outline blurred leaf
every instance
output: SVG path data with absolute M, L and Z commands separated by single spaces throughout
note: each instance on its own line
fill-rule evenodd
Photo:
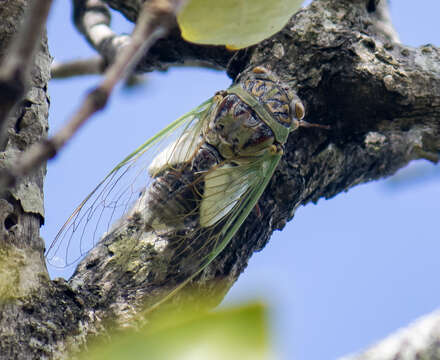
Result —
M 115 336 L 109 341 L 95 345 L 80 359 L 101 359 L 112 360 L 116 359 L 181 360 L 224 360 L 248 360 L 270 359 L 267 336 L 267 326 L 265 318 L 265 308 L 260 304 L 251 305 L 208 313 L 192 310 L 176 313 L 160 314 L 154 317 L 153 322 L 148 323 L 145 329 L 138 331 L 131 330 Z
M 201 44 L 224 45 L 232 49 L 240 49 L 257 43 L 280 31 L 290 18 L 300 7 L 302 0 L 190 0 L 178 15 L 178 22 L 184 39 L 188 41 Z

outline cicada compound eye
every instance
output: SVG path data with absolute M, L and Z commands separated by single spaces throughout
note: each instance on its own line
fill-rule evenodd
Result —
M 297 101 L 296 103 L 295 101 L 294 109 L 296 117 L 298 120 L 302 120 L 304 118 L 305 114 L 305 109 L 303 104 L 299 101 Z

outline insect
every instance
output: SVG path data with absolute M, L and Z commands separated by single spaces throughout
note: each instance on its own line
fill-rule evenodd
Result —
M 71 264 L 84 255 L 97 240 L 98 234 L 111 230 L 111 222 L 120 216 L 142 218 L 146 232 L 154 232 L 156 236 L 166 240 L 166 248 L 170 256 L 169 264 L 180 277 L 180 287 L 204 269 L 225 248 L 257 203 L 273 174 L 283 154 L 283 147 L 290 133 L 302 126 L 327 127 L 322 125 L 310 124 L 302 120 L 305 112 L 303 104 L 293 90 L 265 67 L 258 66 L 247 72 L 239 82 L 228 89 L 217 93 L 213 97 L 171 124 L 137 149 L 118 164 L 77 208 L 61 229 L 46 253 L 47 260 L 56 265 L 57 259 L 63 258 L 63 266 Z M 153 156 L 154 147 L 165 139 L 169 139 L 168 146 L 164 147 Z

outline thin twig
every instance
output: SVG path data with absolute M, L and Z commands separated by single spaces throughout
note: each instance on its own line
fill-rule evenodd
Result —
M 106 63 L 102 57 L 95 57 L 93 58 L 69 61 L 60 63 L 54 62 L 51 67 L 51 79 L 64 79 L 79 76 L 102 74 L 106 69 Z M 145 75 L 132 72 L 127 78 L 125 82 L 125 86 L 130 87 L 136 86 L 141 84 L 145 82 Z
M 117 83 L 134 68 L 138 61 L 158 38 L 162 37 L 173 26 L 175 19 L 175 15 L 182 4 L 184 0 L 153 0 L 144 4 L 132 35 L 130 44 L 123 49 L 113 65 L 109 67 L 101 84 L 89 93 L 78 110 L 63 128 L 51 138 L 43 142 L 36 144 L 19 159 L 16 167 L 12 169 L 6 174 L 8 183 L 13 183 L 17 178 L 26 174 L 40 165 L 45 161 L 55 156 L 59 150 L 94 113 L 104 108 L 112 91 Z
M 93 58 L 85 59 L 63 62 L 62 63 L 54 62 L 51 67 L 51 79 L 59 79 L 77 76 L 85 75 L 98 74 L 102 74 L 105 69 L 105 63 L 102 57 L 95 57 Z
M 33 0 L 23 20 L 21 28 L 12 42 L 8 50 L 6 50 L 3 62 L 0 66 L 0 95 L 1 99 L 0 110 L 0 140 L 3 140 L 6 120 L 9 114 L 18 101 L 23 97 L 26 89 L 26 80 L 33 62 L 33 55 L 37 47 L 40 46 L 40 40 L 45 26 L 52 0 Z

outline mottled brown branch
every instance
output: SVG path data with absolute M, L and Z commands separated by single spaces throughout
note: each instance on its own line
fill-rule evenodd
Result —
M 130 36 L 126 35 L 117 35 L 111 28 L 111 16 L 107 6 L 102 0 L 73 0 L 73 16 L 74 22 L 78 30 L 83 34 L 90 45 L 97 50 L 104 60 L 106 65 L 114 62 L 117 56 L 122 50 L 126 46 L 130 43 Z
M 28 73 L 33 62 L 33 55 L 40 41 L 46 22 L 52 0 L 33 0 L 30 5 L 26 16 L 23 20 L 22 26 L 15 39 L 6 51 L 8 55 L 4 57 L 3 61 L 0 65 L 0 96 L 2 100 L 0 104 L 0 144 L 4 143 L 4 129 L 7 118 L 13 108 L 23 96 L 26 90 Z
M 61 148 L 94 113 L 104 108 L 116 84 L 133 69 L 140 57 L 145 54 L 154 42 L 159 38 L 165 34 L 173 22 L 175 14 L 178 10 L 182 1 L 156 0 L 145 4 L 143 8 L 135 28 L 131 37 L 130 44 L 126 46 L 117 58 L 115 63 L 109 67 L 104 76 L 104 80 L 94 89 L 88 94 L 78 110 L 66 125 L 53 136 L 45 141 L 37 144 L 21 156 L 17 165 L 4 175 L 9 177 L 9 182 L 26 174 L 27 174 L 47 160 L 54 157 Z
M 107 6 L 102 0 L 73 0 L 73 19 L 76 26 L 80 33 L 81 33 L 85 36 L 87 40 L 95 49 L 99 47 L 100 43 L 110 37 L 114 37 L 116 34 L 110 29 L 111 16 Z

